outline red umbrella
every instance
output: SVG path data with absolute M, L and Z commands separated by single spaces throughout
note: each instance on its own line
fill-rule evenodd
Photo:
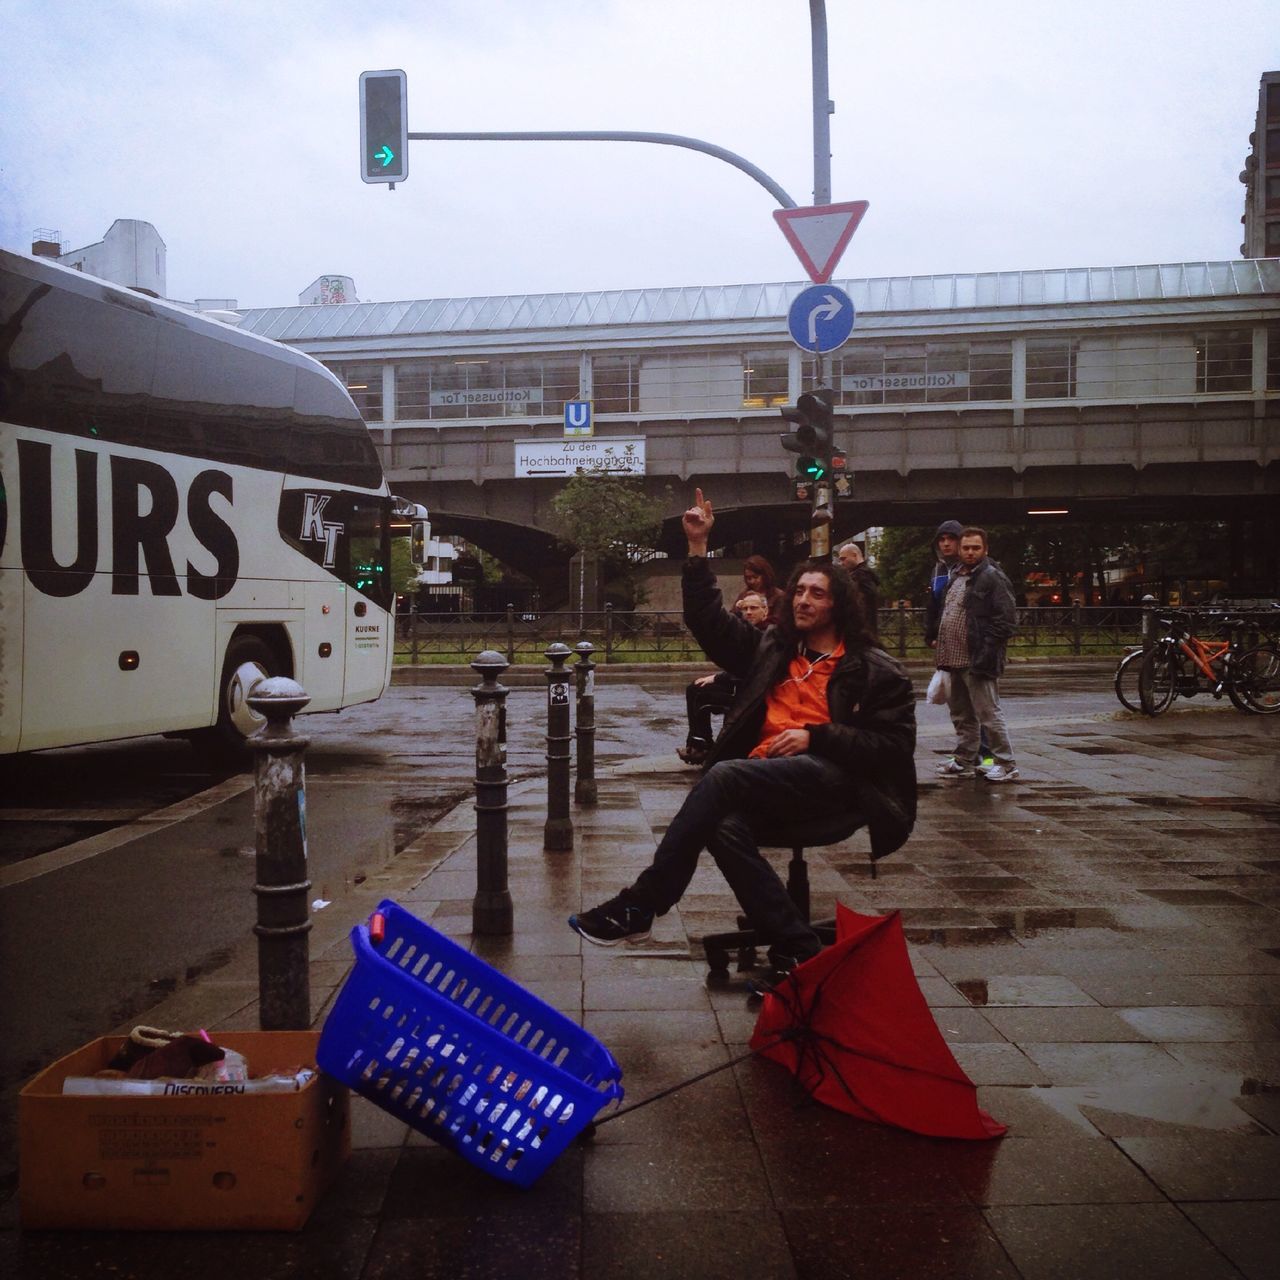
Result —
M 817 1100 L 857 1117 L 933 1136 L 983 1140 L 1004 1135 L 1006 1128 L 977 1106 L 976 1088 L 957 1063 L 938 1028 L 913 973 L 899 915 L 864 916 L 837 905 L 837 942 L 794 970 L 766 996 L 749 1047 L 787 1067 Z

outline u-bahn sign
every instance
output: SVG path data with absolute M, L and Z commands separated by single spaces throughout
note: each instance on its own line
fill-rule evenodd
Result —
M 580 472 L 598 472 L 628 476 L 643 476 L 645 472 L 645 438 L 631 439 L 609 438 L 514 441 L 515 460 L 514 473 L 515 478 L 571 477 Z

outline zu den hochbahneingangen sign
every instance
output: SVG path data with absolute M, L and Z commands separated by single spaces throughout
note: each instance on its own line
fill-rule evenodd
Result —
M 582 439 L 515 441 L 515 478 L 552 477 L 571 477 L 580 471 L 635 476 L 645 475 L 645 439 L 594 438 Z

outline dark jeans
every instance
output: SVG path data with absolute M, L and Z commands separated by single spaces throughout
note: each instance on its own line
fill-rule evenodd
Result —
M 657 914 L 664 914 L 681 899 L 692 878 L 702 850 L 708 848 L 753 926 L 786 953 L 803 960 L 821 949 L 819 939 L 790 898 L 783 883 L 759 849 L 754 831 L 768 827 L 780 827 L 800 816 L 808 818 L 832 817 L 849 810 L 850 779 L 840 767 L 821 757 L 807 753 L 785 758 L 720 761 L 696 784 L 666 830 L 650 866 L 641 874 L 632 890 Z
M 688 745 L 700 744 L 710 746 L 713 740 L 711 717 L 713 713 L 723 714 L 732 702 L 737 684 L 727 679 L 719 678 L 704 686 L 692 681 L 686 688 L 686 698 L 688 718 Z

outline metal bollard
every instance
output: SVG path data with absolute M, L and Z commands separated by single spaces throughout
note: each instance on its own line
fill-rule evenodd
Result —
M 249 706 L 268 720 L 265 728 L 248 742 L 255 754 L 255 823 L 257 919 L 259 986 L 259 1024 L 261 1030 L 304 1030 L 310 1027 L 309 973 L 310 887 L 307 864 L 304 752 L 309 738 L 292 733 L 291 718 L 311 701 L 301 686 L 289 677 L 269 677 L 256 683 L 246 699 Z
M 572 851 L 574 835 L 569 806 L 570 748 L 570 722 L 569 673 L 564 664 L 572 652 L 563 643 L 555 642 L 544 653 L 553 665 L 545 672 L 548 684 L 547 780 L 548 815 L 544 829 L 544 851 Z
M 588 641 L 582 640 L 574 647 L 579 659 L 573 670 L 576 678 L 577 700 L 575 726 L 577 752 L 574 797 L 576 803 L 585 807 L 597 805 L 597 788 L 594 771 L 595 760 L 594 681 L 595 664 L 590 659 L 595 647 Z
M 483 681 L 471 689 L 476 706 L 476 757 L 477 889 L 473 900 L 472 927 L 475 935 L 506 936 L 513 932 L 513 906 L 508 884 L 508 801 L 505 743 L 505 707 L 508 689 L 496 681 L 509 665 L 500 653 L 486 649 L 470 665 Z

